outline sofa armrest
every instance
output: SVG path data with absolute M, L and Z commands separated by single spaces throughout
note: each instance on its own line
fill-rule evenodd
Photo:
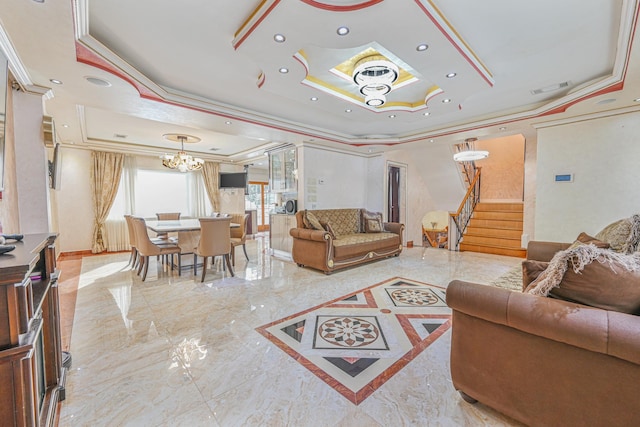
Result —
M 570 245 L 570 243 L 551 242 L 537 241 L 529 241 L 527 248 L 527 259 L 532 260 L 549 262 L 557 252 L 567 249 Z
M 454 280 L 449 284 L 446 294 L 446 301 L 450 308 L 466 315 L 509 327 L 528 334 L 567 344 L 590 351 L 609 355 L 640 365 L 640 336 L 637 332 L 640 328 L 640 317 L 581 305 L 551 298 L 536 296 L 480 284 Z
M 386 231 L 401 235 L 404 229 L 404 224 L 400 223 L 392 222 L 384 222 L 383 225 L 383 229 Z
M 322 230 L 318 230 L 302 228 L 291 228 L 290 231 L 290 235 L 294 238 L 302 239 L 307 240 L 318 241 L 322 242 L 323 241 L 332 239 L 331 234 L 326 231 Z

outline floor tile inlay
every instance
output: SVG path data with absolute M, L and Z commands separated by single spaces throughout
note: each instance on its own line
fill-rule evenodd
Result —
M 440 287 L 402 278 L 395 277 L 337 299 L 256 328 L 256 330 L 354 404 L 358 405 L 410 362 L 447 330 L 451 324 L 451 313 L 445 302 L 445 290 Z

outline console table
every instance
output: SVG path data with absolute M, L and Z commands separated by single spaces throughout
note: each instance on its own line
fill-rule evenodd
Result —
M 59 272 L 56 268 L 55 247 L 56 234 L 26 234 L 21 242 L 6 242 L 17 246 L 15 250 L 0 256 L 0 424 L 14 426 L 54 426 L 57 420 L 57 403 L 64 399 L 64 389 L 66 374 L 61 347 L 58 281 Z

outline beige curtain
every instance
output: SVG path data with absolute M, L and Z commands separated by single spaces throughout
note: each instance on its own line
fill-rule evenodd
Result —
M 105 233 L 105 222 L 118 190 L 119 184 L 124 162 L 124 155 L 119 153 L 113 153 L 92 151 L 91 185 L 93 197 L 94 215 L 94 226 L 92 246 L 92 253 L 100 253 L 106 250 L 106 245 L 104 237 Z
M 220 212 L 220 202 L 219 179 L 219 163 L 205 161 L 202 171 L 203 178 L 206 191 L 214 212 Z

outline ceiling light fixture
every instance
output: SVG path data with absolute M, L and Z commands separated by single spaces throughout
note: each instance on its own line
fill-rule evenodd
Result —
M 175 154 L 165 154 L 161 157 L 163 166 L 172 169 L 177 169 L 181 172 L 193 171 L 202 169 L 204 162 L 202 159 L 193 157 L 184 151 L 184 143 L 186 142 L 193 143 L 198 142 L 202 139 L 194 136 L 177 134 L 164 134 L 164 138 L 172 141 L 181 143 L 181 150 Z
M 350 109 L 345 109 L 346 114 L 347 113 L 351 113 L 353 111 Z
M 353 73 L 353 80 L 358 86 L 361 94 L 365 96 L 365 104 L 369 106 L 378 107 L 383 105 L 386 101 L 386 95 L 393 89 L 392 85 L 397 79 L 399 75 L 399 70 L 397 66 L 381 55 L 370 55 L 359 60 L 355 65 Z
M 452 78 L 457 76 L 457 73 L 453 72 L 446 74 L 446 78 Z
M 313 101 L 317 101 L 318 99 L 318 98 L 314 96 L 315 97 L 311 97 L 310 100 Z
M 419 44 L 416 48 L 416 50 L 420 52 L 425 51 L 429 48 L 428 44 Z
M 465 144 L 468 149 L 454 154 L 453 160 L 457 162 L 467 162 L 484 159 L 489 156 L 489 152 L 482 150 L 474 150 L 474 144 L 477 138 L 469 138 L 465 140 Z
M 288 68 L 285 67 L 281 67 L 279 70 L 280 73 L 285 74 L 289 72 Z
M 283 35 L 278 33 L 279 34 L 275 34 L 273 38 L 278 43 L 283 43 L 286 39 L 287 38 Z
M 424 116 L 428 116 L 432 113 L 428 112 L 424 112 L 423 114 Z
M 58 85 L 62 85 L 63 83 L 63 82 L 57 79 L 52 79 L 54 78 L 50 79 L 50 82 L 55 84 Z
M 349 32 L 350 31 L 348 27 L 344 26 L 339 26 L 336 31 L 338 35 L 343 36 L 347 35 Z
M 85 76 L 85 79 L 89 82 L 95 85 L 105 87 L 109 87 L 113 85 L 108 81 L 97 77 L 89 76 Z
M 444 99 L 443 98 L 442 103 L 450 103 L 451 101 L 451 99 L 450 99 L 446 98 L 448 99 Z

